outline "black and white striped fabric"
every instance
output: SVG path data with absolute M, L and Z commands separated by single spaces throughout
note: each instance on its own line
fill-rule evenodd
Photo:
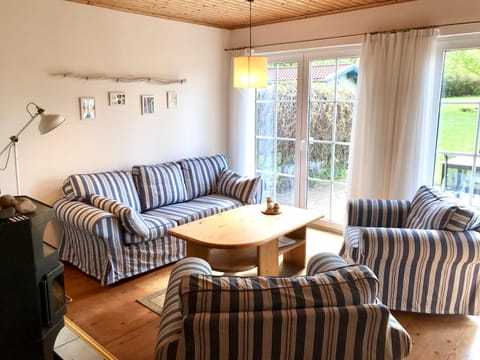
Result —
M 208 195 L 215 192 L 216 190 L 218 178 L 223 170 L 228 168 L 228 163 L 225 155 L 217 155 L 213 156 L 192 158 L 180 160 L 180 163 L 183 171 L 187 192 L 188 199 L 194 199 L 204 195 Z
M 331 359 L 400 359 L 408 355 L 411 349 L 411 341 L 409 335 L 391 315 L 386 307 L 375 300 L 375 289 L 370 286 L 376 283 L 376 278 L 368 268 L 361 266 L 345 266 L 344 261 L 331 254 L 316 256 L 308 266 L 311 269 L 327 267 L 333 271 L 300 277 L 287 278 L 212 276 L 210 266 L 202 259 L 186 258 L 175 265 L 170 278 L 156 346 L 156 359 Z M 339 286 L 335 291 L 311 291 L 315 286 L 314 277 L 318 283 L 318 288 Z M 367 295 L 362 302 L 355 289 L 355 284 L 364 289 L 359 292 Z M 183 305 L 183 312 L 179 305 L 182 294 L 187 303 Z M 337 264 L 343 265 L 342 269 L 334 269 Z M 245 294 L 238 290 L 243 286 Z M 344 305 L 360 301 L 354 305 Z
M 241 176 L 233 171 L 226 168 L 220 175 L 216 191 L 221 194 L 227 195 L 235 198 L 240 200 L 245 204 L 253 204 L 255 201 L 255 196 L 258 189 L 261 185 L 261 180 L 260 176 L 254 177 Z
M 356 199 L 348 203 L 348 225 L 344 233 L 344 241 L 340 254 L 350 263 L 366 264 L 377 276 L 380 282 L 379 299 L 391 309 L 426 313 L 480 315 L 480 303 L 480 233 L 474 230 L 464 231 L 465 224 L 474 224 L 476 216 L 467 215 L 464 219 L 454 220 L 462 216 L 458 209 L 448 222 L 450 226 L 461 231 L 407 228 L 406 215 L 410 216 L 406 210 L 414 209 L 419 203 L 396 200 L 378 200 Z M 439 225 L 443 220 L 428 220 Z
M 175 203 L 186 201 L 187 197 L 186 187 L 182 171 L 180 164 L 171 162 L 167 163 L 153 165 L 133 166 L 132 170 L 133 178 L 138 190 L 142 211 L 148 210 Z

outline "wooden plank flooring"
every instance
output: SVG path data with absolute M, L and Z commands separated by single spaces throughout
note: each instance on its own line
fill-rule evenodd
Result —
M 171 266 L 167 266 L 163 268 L 108 287 L 101 287 L 99 282 L 87 276 L 69 264 L 65 264 L 65 285 L 67 295 L 73 298 L 73 302 L 67 305 L 67 317 L 117 358 L 121 360 L 134 360 L 153 359 L 154 349 L 159 323 L 159 316 L 137 303 L 136 299 L 166 287 Z M 409 313 L 395 312 L 395 316 L 409 333 L 413 341 L 413 351 L 408 360 L 449 359 L 480 359 L 480 317 L 456 316 L 439 316 Z M 341 236 L 308 228 L 307 237 L 307 256 L 322 251 L 338 252 L 341 245 Z M 282 264 L 280 268 L 281 274 L 301 274 L 305 270 Z

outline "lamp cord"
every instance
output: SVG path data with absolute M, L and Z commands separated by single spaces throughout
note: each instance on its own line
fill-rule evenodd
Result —
M 251 48 L 252 40 L 252 4 L 254 0 L 246 0 L 249 1 L 250 7 L 250 11 L 249 9 L 250 14 L 249 25 L 249 56 L 252 56 L 252 46 Z

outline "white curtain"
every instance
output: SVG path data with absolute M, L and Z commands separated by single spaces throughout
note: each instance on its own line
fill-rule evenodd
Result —
M 229 167 L 240 174 L 245 175 L 254 175 L 255 171 L 255 89 L 239 89 L 233 88 L 233 56 L 243 56 L 248 55 L 248 50 L 231 51 L 231 73 L 229 87 L 230 85 L 230 110 L 229 133 Z
M 349 198 L 411 199 L 418 187 L 423 184 L 431 183 L 432 176 L 435 133 L 431 127 L 431 93 L 436 39 L 439 31 L 435 29 L 425 29 L 391 33 L 367 34 L 362 45 L 357 101 L 352 131 L 352 141 L 349 164 Z

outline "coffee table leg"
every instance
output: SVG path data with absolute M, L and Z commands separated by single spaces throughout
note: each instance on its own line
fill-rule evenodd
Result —
M 257 250 L 258 272 L 259 276 L 279 276 L 279 264 L 278 243 L 278 239 L 276 239 L 262 245 L 258 246 Z
M 187 241 L 187 256 L 190 257 L 196 257 L 201 258 L 207 261 L 209 260 L 209 248 L 190 241 Z
M 291 250 L 284 253 L 283 256 L 283 261 L 294 264 L 302 267 L 306 267 L 306 237 L 307 227 L 305 226 L 294 231 L 286 235 L 287 236 L 302 242 L 301 244 Z

